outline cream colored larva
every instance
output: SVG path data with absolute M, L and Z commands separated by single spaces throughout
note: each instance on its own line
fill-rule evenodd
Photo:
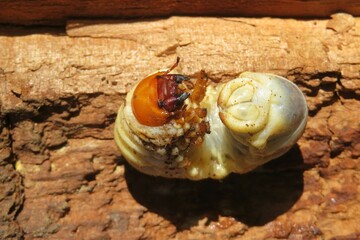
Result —
M 194 84 L 185 76 L 178 74 L 168 74 L 176 67 L 177 62 L 171 69 L 159 71 L 150 75 L 138 83 L 128 94 L 125 102 L 119 109 L 115 125 L 115 140 L 122 154 L 129 163 L 141 172 L 152 175 L 174 178 L 185 178 L 196 180 L 208 178 L 221 179 L 232 173 L 245 173 L 287 152 L 302 135 L 307 121 L 307 106 L 304 96 L 297 86 L 283 77 L 262 73 L 244 72 L 237 78 L 225 83 L 207 83 L 203 78 Z

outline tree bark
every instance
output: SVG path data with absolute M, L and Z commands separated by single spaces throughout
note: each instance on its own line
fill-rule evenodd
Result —
M 67 23 L 65 33 L 61 29 L 2 27 L 0 40 L 1 140 L 0 164 L 1 174 L 0 206 L 8 212 L 1 217 L 0 237 L 34 239 L 245 239 L 293 238 L 355 239 L 360 237 L 360 164 L 358 160 L 360 152 L 359 100 L 360 90 L 360 19 L 346 14 L 339 14 L 328 20 L 261 19 L 217 17 L 176 17 L 138 21 L 116 21 L 74 20 Z M 284 76 L 297 84 L 306 96 L 310 115 L 305 133 L 294 148 L 284 156 L 248 174 L 230 176 L 222 181 L 207 180 L 195 182 L 146 176 L 132 169 L 121 156 L 113 140 L 114 122 L 118 108 L 133 83 L 156 70 L 171 66 L 178 55 L 181 59 L 178 72 L 192 76 L 204 70 L 213 81 L 224 81 L 234 78 L 244 71 L 270 72 Z
M 180 1 L 162 0 L 154 0 L 150 1 L 144 0 L 137 1 L 125 0 L 95 0 L 91 1 L 83 0 L 72 1 L 68 0 L 57 0 L 56 2 L 49 0 L 35 0 L 31 1 L 21 0 L 4 0 L 0 2 L 0 23 L 7 23 L 23 25 L 64 25 L 67 19 L 72 18 L 121 18 L 125 19 L 134 18 L 167 17 L 176 15 L 209 16 L 231 16 L 254 17 L 268 17 L 325 18 L 334 13 L 341 12 L 347 13 L 356 16 L 360 16 L 360 5 L 359 1 L 353 0 L 344 0 L 340 1 L 334 0 L 274 0 L 270 2 L 266 0 L 260 0 L 256 1 L 248 0 L 237 1 L 227 0 L 222 1 L 212 0 L 184 0 Z

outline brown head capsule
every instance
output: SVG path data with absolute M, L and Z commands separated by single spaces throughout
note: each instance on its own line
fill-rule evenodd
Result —
M 147 77 L 139 82 L 134 92 L 132 100 L 132 108 L 137 120 L 141 123 L 148 126 L 160 126 L 168 122 L 176 111 L 180 110 L 184 104 L 185 100 L 189 97 L 190 93 L 182 91 L 178 86 L 184 81 L 189 80 L 189 77 L 179 74 L 168 74 L 178 65 L 179 59 L 178 57 L 176 63 L 168 70 L 164 72 L 158 72 Z

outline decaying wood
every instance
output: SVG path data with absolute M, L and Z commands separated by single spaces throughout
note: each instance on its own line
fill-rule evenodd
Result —
M 224 18 L 184 17 L 130 22 L 120 21 L 68 21 L 66 33 L 54 30 L 25 30 L 18 28 L 3 28 L 0 39 L 1 129 L 1 184 L 11 190 L 1 191 L 1 209 L 9 204 L 6 215 L 1 214 L 0 236 L 24 237 L 28 239 L 256 239 L 282 238 L 303 239 L 320 238 L 327 239 L 336 238 L 355 239 L 360 237 L 360 142 L 359 110 L 360 80 L 360 19 L 345 15 L 335 15 L 332 20 L 315 20 Z M 220 182 L 211 180 L 196 182 L 149 177 L 137 172 L 126 164 L 113 142 L 113 126 L 118 106 L 133 83 L 155 70 L 170 66 L 177 56 L 181 58 L 179 72 L 192 76 L 204 69 L 211 79 L 225 81 L 235 77 L 242 71 L 269 72 L 285 76 L 299 85 L 306 95 L 310 114 L 306 130 L 299 142 L 288 154 L 249 174 L 231 176 Z
M 59 0 L 55 2 L 50 0 L 33 0 L 33 1 L 21 0 L 3 1 L 0 1 L 0 23 L 6 23 L 25 25 L 64 25 L 67 19 L 72 18 L 138 18 L 161 17 L 180 15 L 207 16 L 223 16 L 266 17 L 270 16 L 277 17 L 296 17 L 300 18 L 309 17 L 327 17 L 334 13 L 343 12 L 356 16 L 360 16 L 360 3 L 355 0 L 344 0 L 340 1 L 334 0 L 273 0 L 270 2 L 266 0 L 260 0 L 256 1 L 248 0 L 237 1 L 227 0 L 222 1 L 212 0 L 184 0 L 180 1 L 164 0 L 154 0 L 150 1 L 144 0 L 137 1 L 127 0 L 95 0 L 91 1 L 83 0 L 72 1 L 68 0 Z

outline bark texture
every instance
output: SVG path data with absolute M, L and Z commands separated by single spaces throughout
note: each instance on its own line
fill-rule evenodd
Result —
M 360 3 L 356 0 L 290 0 L 273 0 L 270 2 L 266 0 L 256 0 L 258 1 L 246 0 L 237 1 L 227 0 L 220 1 L 214 0 L 183 0 L 179 1 L 165 0 L 140 0 L 136 1 L 128 0 L 79 0 L 75 1 L 67 0 L 34 0 L 30 1 L 24 0 L 2 0 L 0 3 L 0 23 L 6 23 L 26 25 L 62 25 L 70 18 L 137 18 L 162 17 L 177 15 L 210 16 L 218 16 L 277 17 L 297 17 L 301 18 L 316 17 L 327 17 L 334 13 L 343 12 L 358 16 L 360 15 Z
M 0 150 L 0 205 L 1 209 L 0 238 L 51 239 L 328 239 L 358 239 L 360 235 L 360 114 L 360 19 L 340 13 L 329 20 L 258 19 L 234 18 L 172 17 L 167 19 L 134 21 L 69 21 L 65 32 L 55 29 L 2 27 L 0 41 L 0 87 L 1 93 Z M 305 133 L 296 146 L 284 156 L 251 173 L 231 176 L 221 181 L 208 180 L 196 182 L 158 178 L 144 175 L 132 169 L 122 158 L 113 141 L 113 126 L 117 109 L 133 83 L 155 70 L 170 66 L 175 60 L 177 55 L 182 59 L 178 70 L 184 74 L 192 76 L 204 69 L 212 80 L 225 81 L 235 77 L 243 71 L 269 72 L 285 76 L 300 86 L 306 96 L 310 114 Z

